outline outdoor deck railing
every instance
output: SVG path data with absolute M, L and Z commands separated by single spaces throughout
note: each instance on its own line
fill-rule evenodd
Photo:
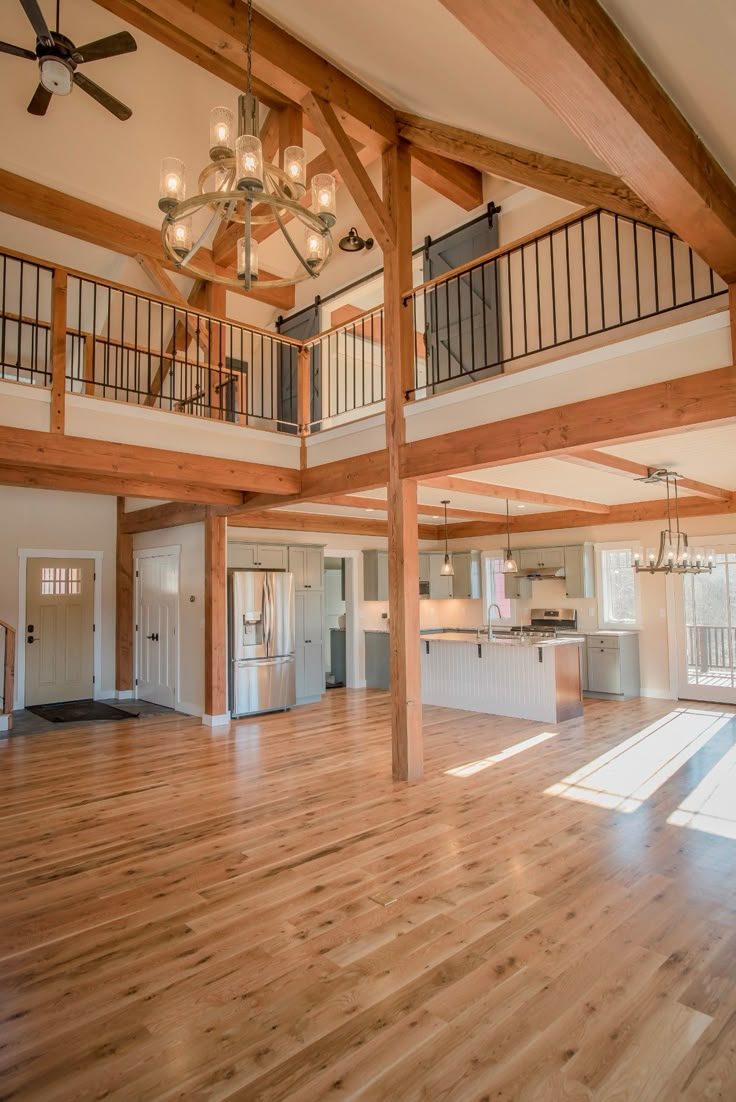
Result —
M 385 394 L 384 308 L 380 305 L 304 342 L 222 317 L 3 249 L 0 253 L 0 379 L 51 388 L 58 397 L 67 392 L 211 419 L 305 435 L 382 411 Z M 413 325 L 413 377 L 405 398 L 413 401 L 502 373 L 513 362 L 726 294 L 726 285 L 673 233 L 618 215 L 590 209 L 408 291 L 402 300 Z
M 720 625 L 687 625 L 687 664 L 701 672 L 717 670 L 730 670 L 736 668 L 736 628 Z

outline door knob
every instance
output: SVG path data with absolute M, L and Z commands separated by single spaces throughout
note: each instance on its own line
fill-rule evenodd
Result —
M 149 640 L 150 640 L 158 642 L 159 641 L 159 637 L 158 633 L 153 633 L 145 637 Z
M 40 637 L 34 637 L 33 635 L 29 635 L 27 638 L 27 642 L 30 644 L 37 640 Z

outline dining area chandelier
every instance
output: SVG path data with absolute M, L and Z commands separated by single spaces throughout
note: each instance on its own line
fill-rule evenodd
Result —
M 649 548 L 645 551 L 636 550 L 633 555 L 633 568 L 637 573 L 642 572 L 651 574 L 660 573 L 679 575 L 712 573 L 716 553 L 712 549 L 690 548 L 687 534 L 680 529 L 679 502 L 677 482 L 681 476 L 673 471 L 662 468 L 649 468 L 647 475 L 638 479 L 649 484 L 664 483 L 666 492 L 667 527 L 660 532 L 659 548 Z
M 332 228 L 336 222 L 335 177 L 326 173 L 315 174 L 311 180 L 311 207 L 304 205 L 307 188 L 307 165 L 304 147 L 292 145 L 282 151 L 283 168 L 265 161 L 259 133 L 259 101 L 252 91 L 252 0 L 247 1 L 247 12 L 245 92 L 238 97 L 237 113 L 222 105 L 211 109 L 209 125 L 209 159 L 198 173 L 196 193 L 188 197 L 185 164 L 176 157 L 165 157 L 161 164 L 158 206 L 164 216 L 160 230 L 163 250 L 178 270 L 195 278 L 212 281 L 248 291 L 259 281 L 258 227 L 276 224 L 299 264 L 292 278 L 268 278 L 268 288 L 290 286 L 308 278 L 317 278 L 332 257 Z M 223 225 L 238 226 L 235 275 L 219 271 L 196 257 L 200 249 L 207 249 L 218 228 Z M 209 217 L 205 226 L 194 238 L 193 223 L 203 213 Z

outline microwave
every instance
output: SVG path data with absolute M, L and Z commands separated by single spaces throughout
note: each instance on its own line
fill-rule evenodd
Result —
M 430 580 L 419 580 L 419 598 L 430 598 Z

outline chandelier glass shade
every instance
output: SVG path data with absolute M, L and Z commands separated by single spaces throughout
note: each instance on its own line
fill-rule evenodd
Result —
M 637 572 L 676 574 L 693 574 L 712 573 L 715 557 L 714 549 L 690 548 L 687 534 L 680 529 L 677 480 L 680 476 L 673 471 L 650 469 L 649 474 L 640 481 L 665 482 L 667 498 L 667 527 L 660 532 L 659 548 L 649 548 L 645 551 L 637 550 L 633 551 L 633 568 Z
M 311 181 L 311 206 L 306 202 L 307 182 L 306 152 L 301 146 L 291 145 L 282 151 L 283 168 L 265 161 L 259 134 L 259 102 L 251 92 L 251 58 L 252 14 L 249 0 L 245 94 L 239 95 L 237 115 L 227 107 L 219 106 L 211 110 L 209 124 L 209 160 L 199 172 L 196 192 L 188 196 L 185 165 L 176 157 L 167 157 L 162 160 L 158 204 L 164 216 L 160 233 L 164 252 L 178 269 L 193 277 L 249 290 L 258 282 L 258 228 L 270 225 L 281 232 L 299 264 L 297 272 L 292 278 L 269 278 L 269 288 L 288 286 L 319 275 L 332 256 L 331 228 L 336 222 L 335 177 L 317 173 Z M 216 268 L 206 253 L 219 226 L 232 225 L 239 229 L 236 272 Z M 193 225 L 202 226 L 202 214 L 208 219 L 201 232 L 194 233 Z

